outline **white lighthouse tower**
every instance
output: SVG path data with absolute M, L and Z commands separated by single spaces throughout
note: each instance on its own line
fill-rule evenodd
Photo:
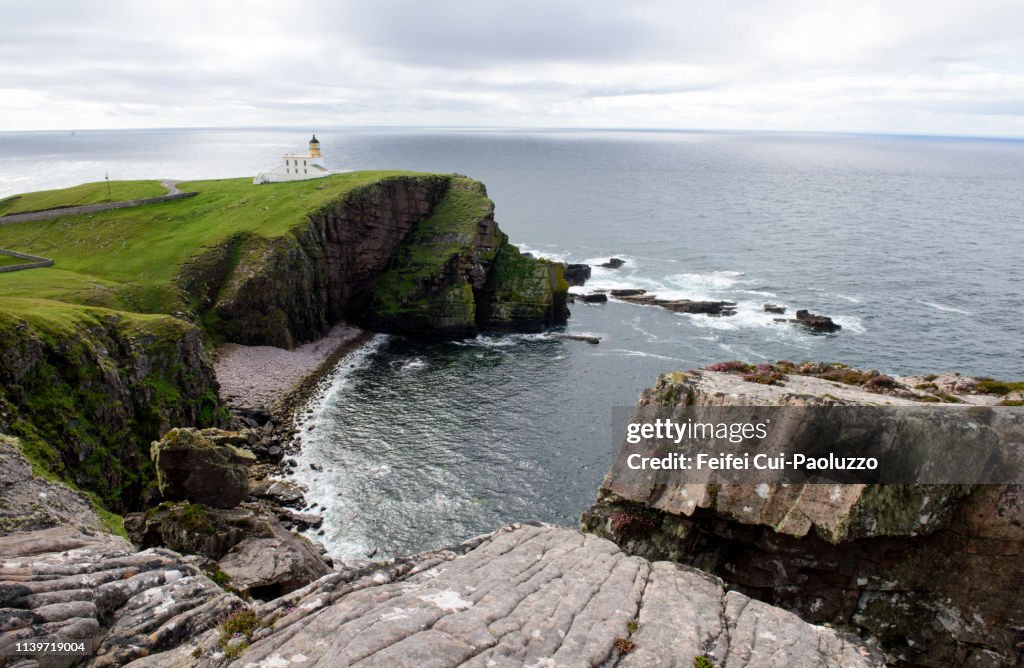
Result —
M 253 183 L 258 184 L 319 178 L 332 173 L 325 165 L 323 160 L 319 141 L 314 134 L 308 145 L 308 152 L 304 154 L 284 154 L 282 163 L 269 170 L 261 172 L 254 178 Z

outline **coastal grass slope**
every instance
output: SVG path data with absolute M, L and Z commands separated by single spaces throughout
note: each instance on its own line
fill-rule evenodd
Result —
M 371 171 L 335 175 L 323 179 L 254 186 L 249 178 L 191 182 L 180 186 L 200 193 L 194 198 L 85 215 L 74 215 L 47 221 L 14 223 L 0 226 L 0 247 L 53 258 L 57 266 L 14 276 L 0 276 L 0 297 L 44 297 L 72 304 L 82 304 L 136 312 L 173 313 L 185 307 L 173 281 L 183 263 L 241 233 L 269 239 L 285 235 L 308 220 L 308 216 L 356 188 L 390 177 L 415 173 L 395 171 Z M 14 202 L 32 201 L 31 209 L 74 206 L 85 202 L 81 188 L 27 194 Z M 116 200 L 155 185 L 160 195 L 164 192 L 157 182 L 125 182 Z
M 48 209 L 88 205 L 161 196 L 166 193 L 166 189 L 157 181 L 104 181 L 84 184 L 63 189 L 35 192 L 12 196 L 0 200 L 0 216 L 34 212 Z

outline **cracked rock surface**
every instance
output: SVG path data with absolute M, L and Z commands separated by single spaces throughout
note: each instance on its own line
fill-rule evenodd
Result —
M 28 531 L 58 526 L 79 526 L 89 529 L 99 529 L 100 522 L 86 497 L 82 494 L 71 490 L 63 485 L 55 484 L 35 476 L 31 467 L 20 451 L 20 444 L 17 439 L 0 434 L 0 535 L 18 531 Z
M 243 605 L 240 599 L 223 591 L 179 554 L 161 548 L 135 552 L 133 545 L 118 537 L 96 531 L 88 533 L 80 528 L 57 527 L 0 537 L 0 657 L 18 640 L 61 642 L 84 641 L 94 654 L 83 663 L 90 668 L 122 666 L 138 657 L 165 650 L 213 626 L 221 616 Z M 70 665 L 83 657 L 33 657 L 10 663 L 21 668 Z
M 220 616 L 244 605 L 240 599 L 224 592 L 181 555 L 162 548 L 138 552 L 128 541 L 103 531 L 100 520 L 84 496 L 60 484 L 34 477 L 15 440 L 0 437 L 0 668 L 61 668 L 77 661 L 91 668 L 122 666 L 136 658 L 168 649 L 215 625 Z M 21 640 L 86 643 L 92 657 L 7 656 L 13 644 Z
M 201 666 L 277 667 L 378 666 L 387 668 L 445 666 L 491 667 L 514 666 L 693 666 L 696 657 L 705 656 L 718 668 L 754 666 L 849 667 L 884 666 L 881 655 L 855 638 L 803 622 L 793 614 L 724 589 L 721 580 L 688 567 L 627 556 L 610 541 L 570 529 L 541 525 L 514 525 L 449 549 L 332 573 L 298 591 L 254 608 L 260 622 L 240 656 L 229 661 L 219 644 L 216 629 L 175 650 L 142 658 L 130 664 L 134 668 Z

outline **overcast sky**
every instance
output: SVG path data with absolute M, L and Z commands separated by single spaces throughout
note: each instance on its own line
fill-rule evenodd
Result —
M 0 130 L 267 125 L 426 125 L 754 129 L 1024 136 L 1024 0 L 800 0 L 615 1 L 331 0 L 120 2 L 0 1 Z

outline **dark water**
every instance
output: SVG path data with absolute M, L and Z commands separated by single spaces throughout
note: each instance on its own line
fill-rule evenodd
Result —
M 311 486 L 310 499 L 326 507 L 325 538 L 337 557 L 352 558 L 377 548 L 382 556 L 448 544 L 512 520 L 538 519 L 571 525 L 591 500 L 617 446 L 610 432 L 611 406 L 628 404 L 661 373 L 722 360 L 832 360 L 893 373 L 951 370 L 1007 378 L 1024 377 L 1022 254 L 1024 246 L 1024 142 L 896 137 L 765 134 L 367 130 L 317 130 L 328 160 L 336 169 L 397 168 L 465 173 L 484 181 L 497 205 L 497 219 L 515 242 L 543 255 L 573 261 L 596 261 L 613 255 L 629 261 L 621 270 L 596 270 L 592 287 L 642 287 L 664 296 L 735 300 L 740 312 L 732 318 L 713 319 L 630 305 L 574 306 L 570 331 L 601 335 L 598 347 L 535 336 L 485 337 L 469 342 L 427 345 L 386 337 L 341 368 L 330 391 L 314 406 L 299 478 Z M 197 178 L 251 174 L 307 140 L 303 130 L 0 134 L 0 194 L 110 178 Z M 760 307 L 767 301 L 833 316 L 845 328 L 835 336 L 815 336 L 775 322 Z M 312 461 L 324 464 L 322 473 L 308 470 Z

